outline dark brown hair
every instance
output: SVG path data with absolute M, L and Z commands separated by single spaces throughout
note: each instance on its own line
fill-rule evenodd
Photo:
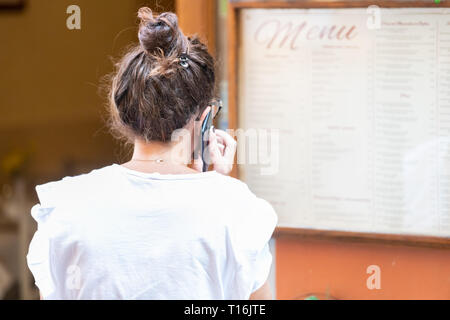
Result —
M 116 70 L 112 77 L 109 96 L 110 121 L 111 127 L 115 133 L 131 142 L 137 137 L 150 141 L 170 141 L 171 135 L 176 129 L 182 128 L 194 117 L 199 115 L 214 97 L 215 83 L 214 60 L 208 52 L 207 48 L 197 37 L 189 38 L 185 36 L 179 28 L 177 16 L 172 13 L 163 13 L 155 18 L 149 8 L 140 8 L 138 15 L 141 20 L 138 36 L 140 44 L 132 48 L 116 65 Z

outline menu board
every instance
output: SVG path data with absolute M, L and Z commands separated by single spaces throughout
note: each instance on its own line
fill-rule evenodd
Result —
M 252 148 L 252 133 L 256 134 L 258 151 L 253 159 L 241 159 L 240 176 L 257 195 L 269 201 L 278 213 L 280 227 L 285 227 L 375 233 L 390 233 L 450 237 L 450 10 L 440 8 L 399 8 L 393 9 L 358 8 L 354 9 L 241 9 L 239 19 L 238 78 L 238 125 L 246 134 L 247 150 Z

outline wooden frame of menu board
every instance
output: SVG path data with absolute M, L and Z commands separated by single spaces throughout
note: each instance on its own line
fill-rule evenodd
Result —
M 441 1 L 439 4 L 432 0 L 425 1 L 397 0 L 393 1 L 381 0 L 372 0 L 368 1 L 356 0 L 260 0 L 253 1 L 238 0 L 229 0 L 228 7 L 228 20 L 227 24 L 228 36 L 228 93 L 229 105 L 228 120 L 230 129 L 237 129 L 239 124 L 238 113 L 238 74 L 239 66 L 238 55 L 239 33 L 239 20 L 240 10 L 253 8 L 270 9 L 321 9 L 367 8 L 372 5 L 376 5 L 382 8 L 443 8 L 450 7 L 450 1 Z M 396 245 L 417 246 L 450 249 L 450 238 L 434 236 L 430 236 L 395 234 L 388 234 L 357 232 L 336 231 L 278 227 L 275 233 L 276 238 L 287 237 L 291 237 L 307 239 L 348 241 L 352 242 L 367 243 L 380 243 L 390 245 Z M 239 177 L 238 170 L 235 168 L 232 176 Z

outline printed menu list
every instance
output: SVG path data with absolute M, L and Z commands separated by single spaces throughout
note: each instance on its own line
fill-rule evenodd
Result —
M 249 132 L 253 130 L 266 130 L 269 134 L 275 130 L 279 133 L 278 146 L 271 151 L 277 152 L 276 170 L 264 170 L 268 161 L 247 161 L 241 168 L 241 176 L 256 194 L 272 203 L 279 216 L 279 226 L 365 232 L 433 235 L 450 237 L 450 11 L 443 9 L 410 9 L 379 9 L 374 16 L 365 9 L 243 9 L 240 19 L 239 74 L 239 127 Z M 266 136 L 259 136 L 258 146 L 265 144 Z

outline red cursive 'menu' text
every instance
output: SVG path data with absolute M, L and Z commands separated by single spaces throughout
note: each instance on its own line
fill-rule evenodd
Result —
M 345 25 L 339 26 L 333 25 L 327 26 L 309 25 L 306 21 L 296 24 L 289 22 L 282 22 L 279 20 L 270 20 L 262 23 L 257 29 L 254 35 L 256 42 L 264 45 L 269 49 L 274 46 L 278 45 L 279 49 L 288 44 L 291 50 L 297 49 L 297 42 L 302 36 L 307 40 L 322 40 L 326 39 L 331 40 L 352 40 L 357 36 L 356 27 L 355 25 L 349 26 Z

